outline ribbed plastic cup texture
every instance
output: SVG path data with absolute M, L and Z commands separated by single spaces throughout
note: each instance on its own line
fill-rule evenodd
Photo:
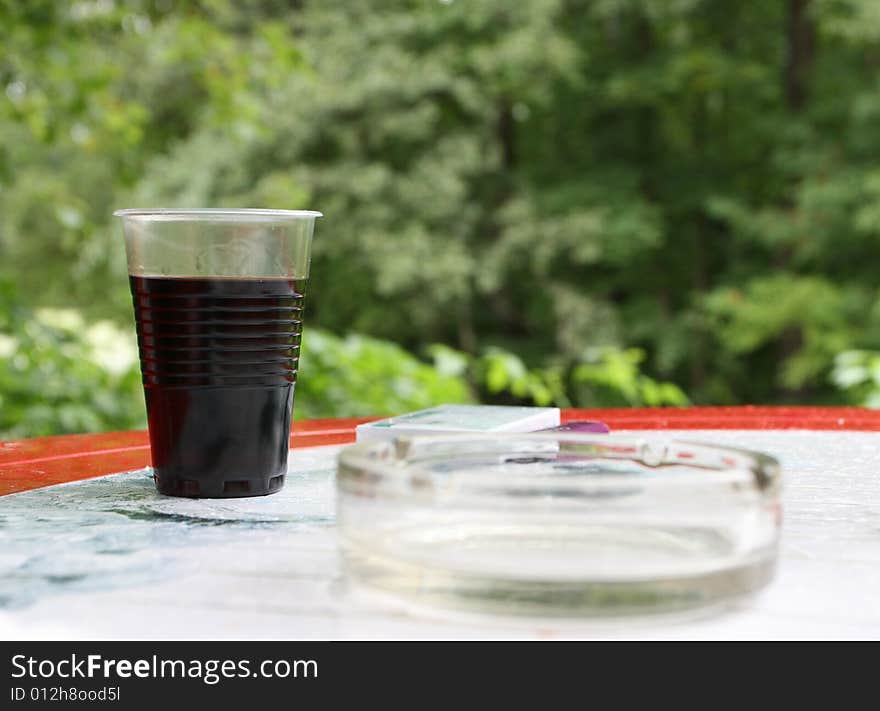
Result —
M 194 497 L 232 497 L 264 495 L 280 490 L 286 473 L 293 400 L 298 367 L 309 250 L 315 213 L 284 213 L 274 222 L 271 214 L 241 211 L 205 216 L 208 211 L 179 213 L 139 211 L 124 215 L 131 286 L 149 426 L 154 474 L 158 491 L 168 495 Z M 180 267 L 150 241 L 187 240 L 194 255 L 177 243 Z M 151 254 L 158 257 L 152 264 L 144 262 Z

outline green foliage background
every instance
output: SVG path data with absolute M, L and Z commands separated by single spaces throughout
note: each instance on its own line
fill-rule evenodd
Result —
M 127 206 L 250 206 L 321 209 L 326 216 L 317 228 L 297 416 L 381 414 L 452 400 L 574 405 L 880 402 L 875 349 L 880 349 L 880 294 L 874 277 L 880 263 L 880 7 L 874 0 L 298 0 L 0 0 L 0 436 L 18 436 L 143 426 L 123 250 L 111 210 Z

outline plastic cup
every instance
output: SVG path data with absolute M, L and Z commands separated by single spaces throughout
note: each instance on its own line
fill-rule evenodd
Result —
M 309 274 L 310 248 L 317 212 L 246 209 L 126 209 L 113 213 L 122 217 L 148 419 L 154 477 L 158 492 L 172 496 L 216 498 L 268 495 L 282 489 L 286 473 L 291 419 L 299 357 L 305 286 Z

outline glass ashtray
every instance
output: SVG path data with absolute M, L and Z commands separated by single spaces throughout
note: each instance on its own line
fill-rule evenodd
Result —
M 622 436 L 559 433 L 443 435 L 356 444 L 341 452 L 337 477 L 337 522 L 346 570 L 356 582 L 421 603 L 510 614 L 565 616 L 633 614 L 676 610 L 737 599 L 759 590 L 773 577 L 781 522 L 779 465 L 772 457 L 754 452 L 683 441 L 654 442 Z

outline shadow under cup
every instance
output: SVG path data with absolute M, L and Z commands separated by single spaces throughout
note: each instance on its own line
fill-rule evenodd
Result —
M 175 496 L 220 498 L 266 495 L 282 489 L 286 472 L 292 410 L 299 357 L 305 287 L 314 222 L 320 212 L 249 210 L 125 210 L 115 213 L 123 218 L 155 477 L 159 492 Z

